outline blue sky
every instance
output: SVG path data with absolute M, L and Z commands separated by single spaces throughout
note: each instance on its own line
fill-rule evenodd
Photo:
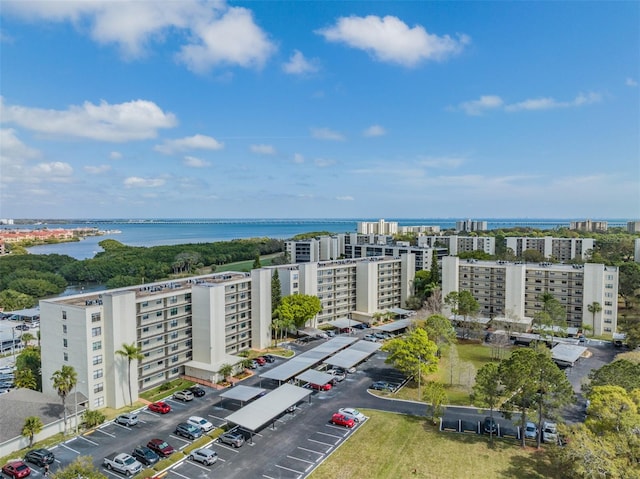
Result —
M 0 182 L 0 218 L 165 218 L 463 217 L 640 218 L 640 2 L 209 2 L 194 0 L 168 1 L 3 1 L 0 5 Z

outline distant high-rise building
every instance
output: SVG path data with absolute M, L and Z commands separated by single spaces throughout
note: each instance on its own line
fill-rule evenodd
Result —
M 448 248 L 450 255 L 457 255 L 464 252 L 481 251 L 491 255 L 495 255 L 495 237 L 489 236 L 460 236 L 456 235 L 440 236 L 435 236 L 418 236 L 418 246 L 423 247 L 443 247 Z
M 456 224 L 456 231 L 468 232 L 479 231 L 485 231 L 488 229 L 488 225 L 486 221 L 479 221 L 468 219 L 467 220 L 457 221 Z
M 595 240 L 591 238 L 555 238 L 548 236 L 544 237 L 506 237 L 506 247 L 511 249 L 517 257 L 521 257 L 524 251 L 531 250 L 539 251 L 546 259 L 553 259 L 559 261 L 569 261 L 578 258 L 585 260 L 590 257 L 595 246 Z
M 607 231 L 608 227 L 607 221 L 593 221 L 589 219 L 583 221 L 574 221 L 570 222 L 570 229 L 573 230 L 589 232 Z
M 634 261 L 640 263 L 640 238 L 636 238 L 634 244 Z
M 357 227 L 357 232 L 361 234 L 370 234 L 389 235 L 393 235 L 398 233 L 398 222 L 387 222 L 383 219 L 381 219 L 376 222 L 358 222 Z
M 627 223 L 627 232 L 632 234 L 636 233 L 640 233 L 640 221 L 630 221 L 628 222 Z

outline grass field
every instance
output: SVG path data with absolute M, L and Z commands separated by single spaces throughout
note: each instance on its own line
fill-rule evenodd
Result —
M 513 440 L 497 440 L 493 449 L 489 448 L 487 437 L 483 436 L 438 432 L 436 428 L 422 418 L 413 417 L 376 411 L 364 411 L 370 418 L 357 432 L 310 475 L 311 479 L 445 479 L 472 478 L 476 479 L 523 478 L 556 478 L 544 450 L 523 449 Z

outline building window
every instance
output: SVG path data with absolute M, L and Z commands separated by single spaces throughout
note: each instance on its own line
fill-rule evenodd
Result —
M 103 377 L 103 369 L 98 369 L 93 372 L 93 379 L 98 379 Z
M 68 360 L 68 354 L 69 353 L 65 352 L 63 354 L 63 359 L 66 363 Z
M 63 347 L 67 348 L 68 346 L 68 341 L 65 337 L 63 340 Z
M 98 383 L 94 385 L 94 387 L 93 392 L 96 393 L 102 392 L 104 389 L 103 383 Z
M 63 310 L 62 313 L 62 319 L 65 320 L 67 319 L 67 312 Z
M 102 349 L 102 343 L 101 341 L 97 341 L 92 343 L 92 347 L 93 351 L 98 351 Z
M 101 319 L 101 313 L 92 313 L 91 316 L 91 321 L 92 323 L 99 322 Z
M 67 325 L 65 324 L 63 324 L 63 334 L 66 334 L 67 332 Z
M 177 315 L 178 313 L 178 308 L 171 308 L 170 313 L 171 316 Z
M 100 336 L 101 334 L 101 327 L 96 327 L 92 328 L 92 337 Z
M 102 363 L 102 355 L 95 355 L 97 356 L 93 356 L 93 365 L 98 365 Z
M 94 401 L 94 407 L 96 408 L 104 406 L 105 402 L 104 397 L 101 396 L 101 397 L 96 398 Z

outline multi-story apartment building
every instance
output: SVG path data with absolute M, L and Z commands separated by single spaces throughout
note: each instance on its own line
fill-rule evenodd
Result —
M 456 224 L 456 231 L 470 232 L 477 231 L 486 231 L 488 228 L 488 223 L 485 221 L 479 221 L 468 219 L 467 220 L 457 221 Z
M 344 235 L 326 236 L 302 240 L 289 240 L 285 242 L 285 250 L 289 258 L 292 263 L 304 263 L 337 259 L 344 253 Z
M 344 257 L 353 259 L 385 256 L 398 257 L 409 252 L 415 256 L 415 271 L 431 269 L 433 254 L 436 254 L 438 261 L 447 255 L 447 248 L 438 248 L 416 247 L 399 242 L 394 245 L 358 244 L 345 244 L 344 249 Z
M 627 222 L 627 232 L 631 234 L 640 233 L 640 221 L 631 221 Z
M 344 318 L 353 313 L 371 316 L 375 312 L 404 306 L 407 298 L 411 293 L 411 287 L 415 274 L 415 258 L 409 253 L 396 257 L 378 257 L 276 266 L 267 268 L 273 270 L 277 269 L 283 296 L 294 294 L 303 294 L 316 296 L 321 300 L 322 310 L 315 319 L 315 326 L 335 319 Z
M 357 222 L 357 233 L 364 234 L 374 234 L 393 235 L 398 233 L 398 222 L 387 222 L 383 219 L 381 219 L 376 222 Z
M 128 402 L 128 362 L 116 353 L 125 344 L 136 344 L 145 358 L 132 365 L 131 374 L 133 395 L 179 376 L 191 365 L 191 375 L 212 379 L 222 363 L 229 362 L 229 356 L 250 348 L 265 348 L 270 342 L 271 301 L 271 279 L 268 270 L 259 269 L 248 273 L 224 273 L 195 277 L 183 280 L 49 299 L 41 301 L 42 376 L 48 378 L 63 365 L 73 365 L 78 375 L 78 391 L 86 395 L 92 408 L 105 406 L 120 407 Z M 50 381 L 44 381 L 44 392 L 54 392 Z
M 399 226 L 399 234 L 438 234 L 441 230 L 440 226 L 421 225 L 419 226 Z
M 589 219 L 583 221 L 574 221 L 570 222 L 570 228 L 568 229 L 574 230 L 590 232 L 600 232 L 607 231 L 608 227 L 608 221 L 593 221 Z
M 636 238 L 634 242 L 634 261 L 640 263 L 640 238 Z
M 507 316 L 517 318 L 534 317 L 536 313 L 542 310 L 541 295 L 546 292 L 550 293 L 566 308 L 568 325 L 576 327 L 591 326 L 595 334 L 611 333 L 616 331 L 617 317 L 618 268 L 600 264 L 566 265 L 548 263 L 532 264 L 525 264 L 521 262 L 461 260 L 457 257 L 444 257 L 442 263 L 442 288 L 444 296 L 453 291 L 468 290 L 480 304 L 480 316 L 488 317 Z M 588 309 L 588 305 L 598 302 L 603 309 L 594 316 Z
M 418 236 L 418 246 L 430 248 L 441 247 L 447 248 L 450 255 L 457 255 L 464 252 L 481 251 L 491 255 L 495 255 L 495 237 L 489 236 L 460 236 L 456 235 L 442 236 L 435 236 Z
M 592 252 L 595 246 L 595 240 L 592 238 L 556 238 L 549 236 L 543 237 L 506 237 L 506 247 L 511 249 L 517 257 L 521 257 L 523 252 L 529 250 L 534 250 L 539 252 L 547 259 L 553 259 L 559 261 L 570 261 L 576 259 L 586 260 L 591 257 Z

